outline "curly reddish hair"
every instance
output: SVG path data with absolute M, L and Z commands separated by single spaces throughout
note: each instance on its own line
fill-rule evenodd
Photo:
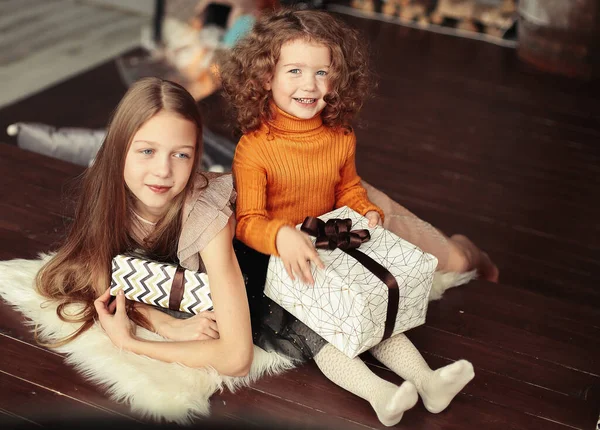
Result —
M 350 130 L 350 122 L 360 109 L 370 89 L 370 74 L 366 47 L 359 37 L 359 33 L 325 12 L 310 10 L 297 10 L 283 9 L 260 17 L 249 34 L 237 43 L 221 63 L 220 72 L 225 95 L 236 112 L 238 124 L 244 134 L 258 129 L 261 124 L 270 120 L 273 114 L 270 108 L 271 92 L 266 89 L 265 85 L 273 76 L 282 45 L 299 39 L 329 47 L 331 54 L 331 66 L 328 74 L 329 82 L 329 91 L 324 97 L 326 105 L 321 115 L 325 126 Z

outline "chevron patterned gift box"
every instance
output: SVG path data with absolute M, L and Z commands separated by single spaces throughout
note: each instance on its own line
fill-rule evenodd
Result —
M 111 295 L 115 295 L 122 288 L 126 298 L 151 305 L 178 311 L 196 314 L 213 308 L 208 279 L 205 273 L 186 270 L 179 266 L 172 264 L 156 262 L 136 257 L 124 255 L 118 255 L 112 259 L 112 271 L 110 291 Z
M 424 323 L 434 272 L 437 266 L 436 258 L 381 227 L 369 228 L 367 219 L 349 208 L 344 206 L 317 218 L 307 218 L 302 225 L 302 230 L 317 238 L 314 243 L 325 266 L 325 270 L 318 270 L 313 264 L 311 268 L 315 286 L 304 285 L 297 277 L 293 282 L 289 277 L 280 258 L 272 256 L 269 263 L 264 293 L 352 359 L 386 338 L 420 325 Z

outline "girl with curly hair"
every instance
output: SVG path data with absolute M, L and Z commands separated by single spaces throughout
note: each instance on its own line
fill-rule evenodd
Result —
M 233 163 L 233 170 L 238 196 L 236 210 L 239 259 L 243 272 L 247 274 L 254 342 L 266 349 L 275 349 L 301 361 L 313 358 L 322 372 L 336 384 L 370 402 L 381 422 L 389 427 L 398 423 L 406 410 L 415 405 L 419 394 L 428 410 L 436 414 L 445 409 L 454 397 L 475 376 L 471 363 L 461 360 L 435 371 L 431 370 L 420 354 L 403 333 L 382 342 L 370 350 L 373 356 L 406 380 L 400 387 L 377 376 L 358 358 L 350 359 L 297 319 L 262 294 L 269 255 L 280 256 L 289 275 L 312 285 L 311 263 L 322 268 L 323 264 L 307 235 L 293 228 L 307 216 L 318 216 L 345 205 L 368 218 L 371 227 L 380 224 L 438 257 L 441 263 L 439 270 L 464 272 L 478 267 L 489 277 L 492 262 L 463 236 L 448 238 L 379 191 L 362 182 L 355 168 L 355 136 L 349 122 L 359 110 L 369 90 L 369 74 L 366 51 L 357 32 L 323 12 L 282 10 L 259 19 L 250 34 L 235 46 L 220 68 L 225 92 L 237 113 L 237 120 L 244 134 L 237 147 Z

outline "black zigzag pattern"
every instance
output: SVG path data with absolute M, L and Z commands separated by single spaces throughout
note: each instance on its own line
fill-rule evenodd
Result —
M 193 311 L 191 310 L 199 306 L 202 302 L 202 298 L 199 294 L 201 290 L 205 285 L 199 274 L 195 274 L 194 278 L 198 281 L 198 285 L 194 287 L 189 289 L 189 293 L 193 298 L 192 303 L 187 306 L 186 309 L 189 313 Z
M 138 301 L 143 302 L 145 302 L 144 298 L 145 296 L 150 294 L 151 292 L 146 283 L 148 280 L 152 278 L 153 274 L 149 267 L 150 262 L 146 261 L 141 264 L 141 266 L 146 270 L 147 274 L 147 275 L 139 281 L 140 285 L 140 286 L 144 287 L 144 291 L 141 292 L 138 296 Z
M 160 302 L 163 298 L 167 298 L 170 295 L 171 285 L 170 283 L 168 287 L 164 287 L 164 284 L 171 281 L 168 274 L 166 270 L 167 265 L 162 265 L 160 268 L 165 276 L 165 278 L 161 281 L 156 284 L 157 287 L 161 293 L 153 302 L 156 306 L 160 306 Z

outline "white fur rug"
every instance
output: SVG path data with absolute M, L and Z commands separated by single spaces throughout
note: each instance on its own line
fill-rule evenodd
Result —
M 264 374 L 274 374 L 293 367 L 293 362 L 274 353 L 268 353 L 255 346 L 253 363 L 248 377 L 236 378 L 219 375 L 214 369 L 194 369 L 175 363 L 166 363 L 116 348 L 98 323 L 83 335 L 55 351 L 66 354 L 66 362 L 71 365 L 88 380 L 104 388 L 111 399 L 128 404 L 135 413 L 145 418 L 157 421 L 165 420 L 183 424 L 190 423 L 194 417 L 209 414 L 209 398 L 215 391 L 227 388 L 231 390 L 248 385 Z M 0 262 L 0 296 L 29 319 L 28 324 L 32 326 L 37 322 L 40 336 L 46 340 L 58 339 L 73 332 L 77 325 L 60 321 L 56 315 L 56 305 L 45 301 L 33 288 L 33 281 L 37 272 L 49 256 L 42 256 L 39 260 L 18 259 Z M 438 300 L 446 289 L 466 283 L 475 277 L 475 272 L 465 274 L 445 273 L 436 273 L 429 300 Z M 160 336 L 138 327 L 137 334 L 145 339 L 164 340 Z
M 55 351 L 66 354 L 66 361 L 90 381 L 103 387 L 111 399 L 129 404 L 133 412 L 148 419 L 173 421 L 182 424 L 190 423 L 193 417 L 209 414 L 209 398 L 213 393 L 226 387 L 231 390 L 248 385 L 265 373 L 277 373 L 293 367 L 290 361 L 274 353 L 268 353 L 255 346 L 253 363 L 248 377 L 239 378 L 222 376 L 213 369 L 194 369 L 175 363 L 167 363 L 121 350 L 114 346 L 98 323 L 86 333 Z M 28 260 L 18 259 L 0 262 L 0 296 L 26 316 L 32 326 L 37 322 L 40 335 L 43 339 L 56 339 L 72 333 L 77 325 L 60 321 L 56 315 L 56 306 L 48 301 L 42 306 L 43 299 L 33 288 L 34 277 L 48 256 L 38 260 Z M 159 336 L 138 326 L 137 335 L 146 339 L 165 340 Z

